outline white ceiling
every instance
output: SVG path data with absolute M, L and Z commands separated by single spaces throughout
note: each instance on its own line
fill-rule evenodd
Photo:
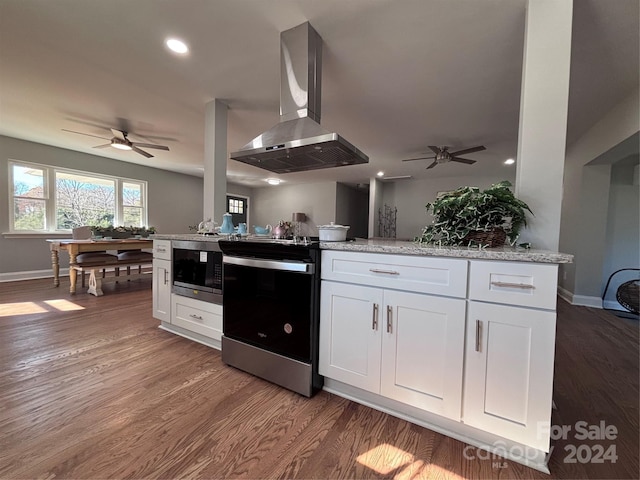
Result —
M 217 98 L 228 104 L 228 151 L 234 151 L 279 121 L 279 33 L 309 20 L 324 40 L 323 63 L 322 126 L 340 134 L 370 156 L 370 164 L 283 175 L 283 181 L 295 183 L 330 180 L 364 184 L 380 169 L 390 176 L 413 174 L 414 178 L 465 175 L 500 175 L 506 168 L 501 161 L 516 156 L 521 68 L 526 0 L 109 0 L 0 0 L 0 134 L 144 165 L 202 176 L 205 103 Z M 575 2 L 569 111 L 568 142 L 576 139 L 614 105 L 638 87 L 638 0 L 581 0 Z M 167 144 L 171 151 L 148 150 L 156 156 L 149 160 L 133 152 L 91 148 L 103 140 L 61 131 L 67 129 L 111 138 L 107 127 L 127 129 L 133 141 Z M 427 145 L 448 145 L 458 149 L 483 144 L 488 150 L 467 156 L 479 161 L 471 166 L 451 163 L 426 171 L 429 162 L 400 162 L 427 152 Z M 230 181 L 258 186 L 272 173 L 228 160 L 228 174 Z M 162 44 L 167 36 L 179 36 L 191 46 L 191 54 L 181 58 L 169 53 Z

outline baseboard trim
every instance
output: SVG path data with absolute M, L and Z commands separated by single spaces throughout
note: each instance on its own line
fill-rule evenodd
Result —
M 7 282 L 25 280 L 39 279 L 44 278 L 53 278 L 53 274 L 50 268 L 45 270 L 26 271 L 20 272 L 14 272 L 0 273 L 0 282 Z M 69 275 L 69 268 L 61 268 L 59 275 L 61 277 Z
M 576 295 L 562 287 L 558 286 L 558 296 L 572 305 L 589 307 L 601 309 L 603 308 L 603 303 L 601 298 L 599 297 L 580 295 Z

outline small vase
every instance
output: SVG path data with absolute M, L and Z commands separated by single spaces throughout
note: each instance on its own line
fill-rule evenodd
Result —
M 223 216 L 223 222 L 220 228 L 220 233 L 226 234 L 230 234 L 234 233 L 235 228 L 232 221 L 232 215 L 226 212 Z

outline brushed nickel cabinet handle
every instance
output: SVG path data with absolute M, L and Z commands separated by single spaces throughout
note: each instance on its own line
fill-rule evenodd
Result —
M 482 324 L 481 320 L 476 320 L 475 349 L 476 352 L 480 352 L 481 347 L 482 329 Z
M 164 273 L 164 284 L 166 285 L 168 282 L 168 272 L 165 268 Z
M 392 275 L 399 275 L 400 273 L 396 271 L 389 270 L 373 269 L 369 269 L 370 272 L 375 273 L 385 274 Z
M 526 289 L 533 289 L 537 288 L 535 286 L 530 284 L 516 283 L 493 281 L 495 282 L 491 282 L 491 285 L 499 287 L 515 288 Z
M 203 317 L 198 315 L 192 314 L 189 315 L 189 316 L 194 319 L 202 321 L 203 319 Z
M 372 327 L 373 331 L 378 329 L 378 317 L 379 305 L 375 303 L 373 305 L 373 310 Z
M 387 330 L 386 328 L 387 333 L 392 333 L 392 307 L 389 305 L 387 305 Z

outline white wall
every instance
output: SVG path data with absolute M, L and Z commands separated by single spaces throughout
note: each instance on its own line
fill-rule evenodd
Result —
M 303 226 L 300 234 L 318 236 L 317 225 L 323 225 L 336 220 L 336 194 L 337 186 L 336 181 L 310 184 L 268 186 L 253 189 L 251 212 L 252 218 L 252 225 L 259 225 L 264 226 L 268 224 L 275 226 L 279 220 L 291 221 L 293 212 L 301 212 L 306 214 L 307 220 Z
M 584 167 L 589 163 L 602 156 L 638 132 L 640 128 L 639 93 L 637 88 L 574 143 L 567 147 L 563 185 L 562 218 L 559 250 L 574 255 L 574 263 L 560 265 L 559 284 L 578 303 L 584 303 L 598 306 L 602 288 L 601 282 L 605 247 L 606 215 L 595 217 L 591 209 L 594 204 L 608 212 L 609 190 L 610 180 L 602 177 L 602 172 L 587 170 L 600 167 L 596 166 Z M 611 159 L 609 165 L 615 160 Z
M 432 222 L 432 215 L 427 213 L 425 206 L 428 202 L 435 200 L 438 192 L 453 190 L 462 186 L 475 186 L 484 189 L 495 183 L 504 180 L 508 180 L 513 183 L 515 176 L 515 167 L 505 167 L 504 175 L 500 178 L 490 177 L 469 176 L 447 177 L 434 179 L 416 180 L 400 180 L 392 182 L 380 182 L 383 186 L 382 203 L 398 209 L 396 230 L 398 239 L 407 239 L 411 240 L 415 237 L 421 235 L 423 227 Z M 377 219 L 377 210 L 375 214 Z
M 189 233 L 188 227 L 201 221 L 203 186 L 201 178 L 171 172 L 31 142 L 4 136 L 0 137 L 0 273 L 51 270 L 51 259 L 48 245 L 42 237 L 32 238 L 5 238 L 1 233 L 9 231 L 8 159 L 25 161 L 147 181 L 148 219 L 149 225 L 155 227 L 160 233 Z M 67 267 L 68 259 L 61 256 L 61 267 Z

